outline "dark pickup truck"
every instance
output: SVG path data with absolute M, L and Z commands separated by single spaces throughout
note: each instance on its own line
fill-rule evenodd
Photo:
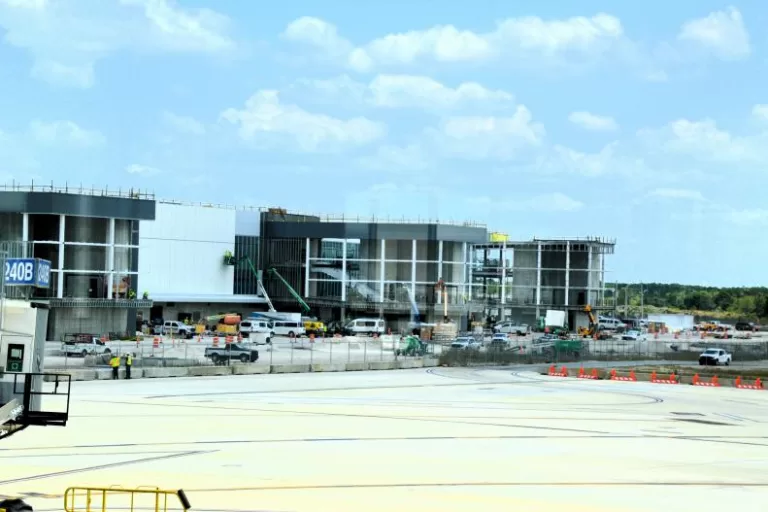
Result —
M 206 347 L 204 356 L 211 359 L 214 364 L 219 365 L 227 364 L 232 360 L 244 363 L 252 363 L 258 361 L 259 355 L 258 350 L 243 346 L 239 344 L 232 343 L 223 347 Z

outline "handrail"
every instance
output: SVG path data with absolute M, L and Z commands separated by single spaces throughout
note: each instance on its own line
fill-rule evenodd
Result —
M 191 505 L 183 490 L 164 490 L 157 487 L 142 487 L 131 489 L 125 489 L 118 486 L 109 487 L 69 487 L 64 494 L 64 512 L 93 512 L 97 510 L 104 511 L 109 510 L 106 497 L 110 494 L 130 494 L 130 512 L 134 512 L 135 502 L 135 494 L 154 495 L 154 508 L 154 512 L 166 512 L 168 508 L 168 497 L 173 495 L 177 497 L 184 511 L 191 510 Z M 75 499 L 83 494 L 78 494 L 83 492 L 86 502 L 84 507 L 76 507 Z M 101 501 L 97 507 L 92 508 L 92 502 L 95 497 L 101 497 Z M 146 507 L 140 508 L 147 511 Z

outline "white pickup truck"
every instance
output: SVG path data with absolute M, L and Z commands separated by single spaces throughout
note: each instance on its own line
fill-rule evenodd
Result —
M 732 355 L 723 349 L 719 348 L 709 348 L 700 354 L 699 359 L 699 365 L 730 365 L 732 359 Z
M 89 339 L 85 339 L 81 337 L 63 342 L 61 348 L 64 353 L 68 356 L 80 356 L 84 357 L 90 355 L 110 354 L 111 352 L 110 348 L 102 341 L 97 337 L 94 336 Z

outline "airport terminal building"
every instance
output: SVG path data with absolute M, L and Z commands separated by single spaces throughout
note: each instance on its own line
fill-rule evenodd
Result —
M 163 200 L 133 190 L 123 191 L 9 185 L 0 189 L 0 252 L 7 257 L 37 257 L 52 261 L 51 287 L 44 298 L 51 302 L 48 339 L 59 339 L 68 332 L 132 332 L 139 321 L 198 319 L 212 314 L 267 311 L 269 299 L 278 311 L 302 312 L 301 299 L 311 308 L 311 314 L 325 321 L 375 316 L 387 319 L 389 325 L 404 325 L 418 313 L 420 321 L 435 322 L 445 313 L 465 326 L 469 319 L 490 316 L 527 322 L 547 308 L 573 309 L 588 303 L 598 308 L 607 306 L 605 292 L 605 255 L 612 253 L 614 242 L 600 239 L 538 240 L 524 242 L 494 241 L 484 225 L 470 222 L 455 224 L 433 222 L 347 219 L 293 213 L 279 208 L 250 208 Z

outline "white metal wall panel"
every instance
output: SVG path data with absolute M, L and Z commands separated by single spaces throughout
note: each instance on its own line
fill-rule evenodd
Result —
M 139 292 L 160 293 L 218 294 L 229 295 L 233 293 L 234 267 L 223 265 L 224 253 L 228 250 L 234 253 L 235 229 L 235 210 L 198 206 L 176 205 L 157 202 L 156 221 L 142 221 L 140 227 Z

